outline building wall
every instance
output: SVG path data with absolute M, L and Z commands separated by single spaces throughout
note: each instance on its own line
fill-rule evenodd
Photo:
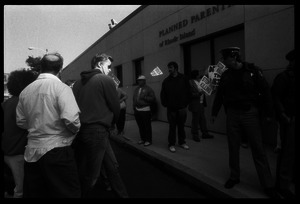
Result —
M 129 94 L 127 113 L 133 114 L 132 103 L 132 95 L 133 91 L 136 87 L 135 82 L 134 70 L 132 61 L 140 57 L 144 57 L 144 68 L 143 73 L 147 79 L 147 84 L 153 88 L 157 97 L 159 106 L 158 119 L 163 121 L 167 121 L 166 114 L 166 109 L 161 106 L 159 95 L 163 79 L 169 74 L 166 66 L 168 62 L 173 61 L 178 62 L 180 72 L 184 73 L 184 53 L 182 45 L 195 40 L 205 38 L 214 34 L 235 26 L 243 25 L 244 39 L 244 58 L 246 61 L 253 62 L 262 68 L 270 85 L 275 75 L 280 71 L 288 64 L 284 57 L 287 52 L 294 48 L 294 5 L 289 5 L 184 5 L 152 5 L 148 6 L 144 6 L 137 12 L 125 19 L 121 22 L 92 45 L 62 71 L 62 80 L 74 79 L 78 81 L 80 72 L 84 70 L 90 69 L 90 62 L 93 56 L 97 53 L 104 52 L 114 57 L 113 66 L 123 65 L 123 90 Z M 225 115 L 223 109 L 218 117 L 218 125 L 209 125 L 209 130 L 225 134 Z M 274 143 L 274 136 L 276 130 L 274 125 L 267 128 L 271 133 L 268 139 L 269 143 Z M 150 73 L 157 65 L 164 74 L 153 78 Z M 186 125 L 190 127 L 191 117 L 189 113 Z M 206 109 L 206 114 L 209 120 L 210 109 Z M 169 30 L 173 25 L 177 25 L 177 29 Z

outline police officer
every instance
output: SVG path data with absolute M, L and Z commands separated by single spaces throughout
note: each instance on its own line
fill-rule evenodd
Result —
M 279 198 L 274 188 L 274 184 L 266 154 L 263 147 L 262 134 L 260 116 L 260 110 L 263 110 L 269 121 L 272 114 L 272 100 L 270 89 L 262 74 L 261 70 L 253 64 L 241 61 L 240 54 L 240 48 L 236 47 L 228 47 L 220 51 L 224 65 L 228 68 L 221 76 L 220 83 L 215 96 L 212 109 L 212 115 L 211 122 L 214 123 L 216 117 L 222 105 L 224 106 L 226 117 L 226 124 L 229 152 L 229 158 L 230 176 L 224 186 L 226 188 L 231 188 L 240 182 L 239 147 L 240 149 L 241 135 L 245 133 L 252 151 L 252 155 L 259 179 L 265 193 L 270 197 L 275 198 Z

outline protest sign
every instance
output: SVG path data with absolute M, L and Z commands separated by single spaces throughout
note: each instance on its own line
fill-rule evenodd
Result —
M 156 76 L 164 74 L 163 73 L 158 66 L 157 67 L 156 66 L 152 72 L 151 70 L 151 74 L 150 72 L 151 76 Z
M 213 91 L 211 87 L 209 78 L 208 78 L 205 76 L 204 75 L 200 81 L 199 85 L 200 87 L 206 94 L 211 95 L 212 91 Z

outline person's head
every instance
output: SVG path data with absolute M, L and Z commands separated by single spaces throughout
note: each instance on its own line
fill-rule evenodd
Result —
M 236 47 L 228 47 L 221 50 L 220 51 L 220 52 L 222 56 L 222 60 L 226 67 L 230 68 L 234 68 L 234 69 L 238 67 L 238 63 L 241 63 L 240 48 Z
M 201 77 L 199 70 L 192 70 L 191 73 L 191 79 L 195 80 L 199 80 Z
M 58 53 L 47 53 L 49 54 L 45 54 L 41 60 L 41 73 L 51 73 L 55 75 L 57 75 L 59 73 L 63 66 L 63 57 Z
M 146 83 L 146 77 L 144 75 L 140 75 L 137 79 L 137 82 L 139 86 L 144 86 Z
M 91 68 L 93 69 L 98 68 L 96 69 L 100 69 L 101 72 L 106 75 L 110 72 L 110 67 L 113 61 L 113 58 L 111 56 L 107 55 L 104 53 L 100 54 L 96 54 L 92 59 L 91 64 Z
M 38 77 L 38 73 L 33 71 L 29 69 L 22 68 L 22 69 L 15 70 L 11 72 L 8 78 L 7 87 L 9 93 L 14 96 L 19 96 L 23 89 L 31 83 Z
M 169 73 L 170 74 L 174 76 L 178 73 L 178 64 L 176 62 L 172 61 L 167 64 L 167 65 Z
M 292 50 L 286 54 L 285 58 L 289 61 L 289 67 L 290 69 L 294 69 L 295 65 L 295 49 Z

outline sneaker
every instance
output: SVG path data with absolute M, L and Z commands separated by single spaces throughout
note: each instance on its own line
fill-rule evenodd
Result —
M 143 144 L 146 143 L 142 140 L 141 140 L 137 143 L 139 144 Z
M 279 195 L 275 189 L 276 188 L 265 188 L 264 191 L 266 195 L 270 198 L 275 199 L 281 199 L 280 195 Z
M 205 139 L 210 139 L 214 138 L 214 136 L 209 134 L 206 134 L 202 135 L 202 138 Z
M 227 180 L 227 181 L 224 186 L 224 187 L 228 189 L 233 188 L 236 184 L 240 183 L 240 180 L 238 179 L 236 180 L 231 179 Z
M 175 151 L 176 153 L 176 150 L 174 146 L 170 146 L 169 149 L 170 151 L 174 153 Z
M 189 149 L 189 146 L 187 144 L 183 144 L 179 146 L 187 150 Z
M 148 146 L 152 144 L 151 143 L 147 141 L 144 143 L 144 146 Z

